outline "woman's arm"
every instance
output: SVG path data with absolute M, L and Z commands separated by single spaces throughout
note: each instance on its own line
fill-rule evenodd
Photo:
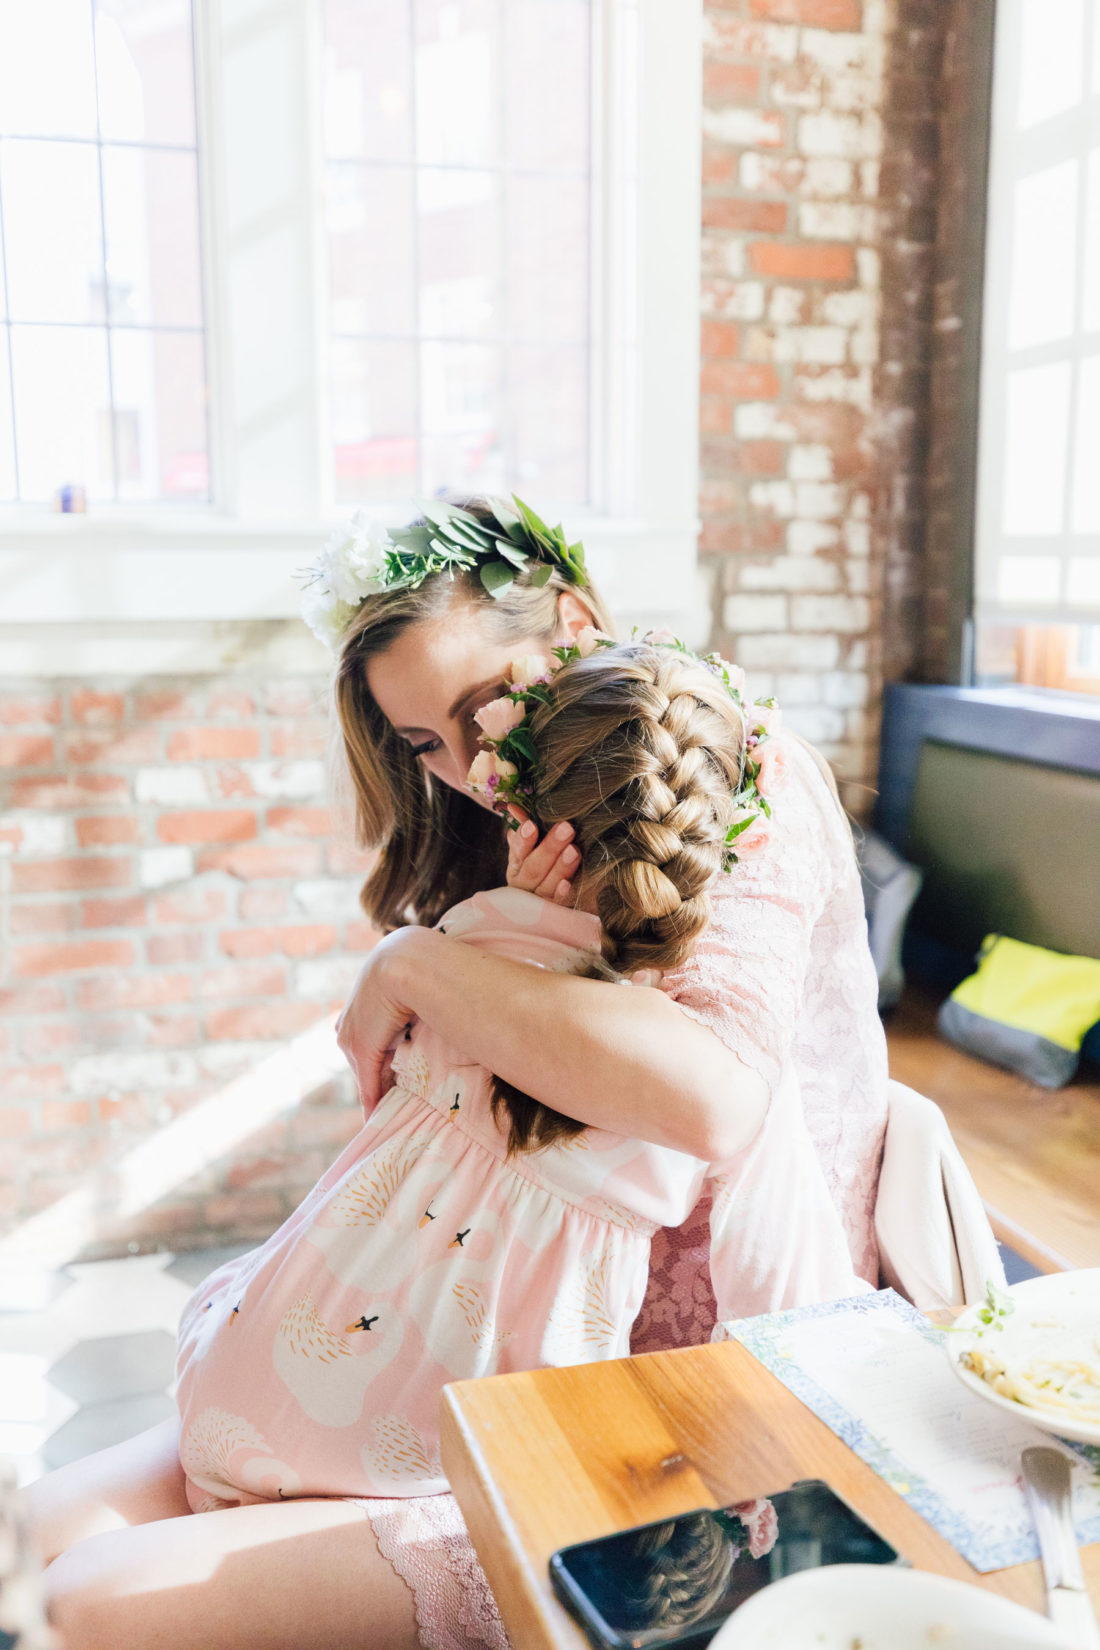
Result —
M 501 958 L 430 929 L 411 927 L 394 932 L 371 953 L 338 1028 L 339 1042 L 355 1071 L 365 1106 L 377 1101 L 383 1054 L 405 1023 L 415 1016 L 468 1057 L 556 1110 L 591 1125 L 712 1160 L 729 1157 L 752 1138 L 764 1117 L 770 1096 L 767 1082 L 732 1054 L 712 1031 L 691 1019 L 658 990 L 576 978 Z

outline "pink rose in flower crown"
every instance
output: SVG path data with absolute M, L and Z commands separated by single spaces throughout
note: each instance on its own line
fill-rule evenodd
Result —
M 748 709 L 750 724 L 757 728 L 763 728 L 763 734 L 770 737 L 778 733 L 782 725 L 782 710 L 777 706 L 756 705 Z
M 581 658 L 586 658 L 592 655 L 602 643 L 611 643 L 614 639 L 595 627 L 587 624 L 579 630 L 574 640 L 574 645 L 577 649 Z
M 549 680 L 553 668 L 550 660 L 544 656 L 528 655 L 512 661 L 508 667 L 509 684 L 513 691 L 522 691 L 536 683 Z
M 646 642 L 659 646 L 676 645 L 677 638 L 672 630 L 667 627 L 663 627 L 658 629 L 647 632 L 643 639 Z
M 757 746 L 753 754 L 753 760 L 757 764 L 756 785 L 758 792 L 770 800 L 784 785 L 789 777 L 788 754 L 785 745 L 769 738 Z
M 470 789 L 492 797 L 499 788 L 502 781 L 515 778 L 518 771 L 515 765 L 491 751 L 483 751 L 476 756 L 468 772 L 467 783 Z
M 749 1553 L 752 1558 L 759 1559 L 772 1551 L 778 1535 L 777 1517 L 773 1503 L 767 1499 L 761 1498 L 754 1501 L 735 1504 L 731 1510 L 739 1517 L 747 1532 Z
M 495 742 L 499 742 L 524 720 L 526 712 L 525 706 L 506 697 L 501 697 L 488 702 L 475 712 L 474 717 L 486 738 Z
M 742 807 L 736 811 L 731 824 L 739 824 L 744 818 L 752 821 L 734 839 L 729 846 L 739 861 L 755 856 L 766 846 L 768 835 L 768 819 L 751 807 Z
M 721 662 L 726 671 L 730 688 L 740 693 L 744 691 L 746 680 L 746 674 L 743 668 L 727 661 L 723 660 Z

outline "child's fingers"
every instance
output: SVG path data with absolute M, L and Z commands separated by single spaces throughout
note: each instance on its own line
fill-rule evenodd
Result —
M 538 841 L 538 828 L 527 816 L 523 816 L 518 830 L 509 831 L 508 850 L 508 878 L 511 882 L 519 872 Z M 514 818 L 519 816 L 519 810 L 511 810 Z
M 509 876 L 512 886 L 535 892 L 547 898 L 552 896 L 558 882 L 565 876 L 573 876 L 579 864 L 579 855 L 572 845 L 573 827 L 564 823 L 556 826 L 540 841 L 533 844 L 531 838 L 525 839 L 526 851 Z

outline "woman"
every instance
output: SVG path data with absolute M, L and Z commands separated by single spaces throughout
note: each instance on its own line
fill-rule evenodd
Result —
M 379 1099 L 393 1042 L 412 1017 L 517 1088 L 581 1122 L 710 1160 L 728 1158 L 755 1136 L 780 1081 L 797 1083 L 824 1170 L 842 1208 L 858 1272 L 874 1278 L 870 1211 L 885 1109 L 885 1064 L 851 842 L 832 791 L 806 750 L 787 740 L 784 798 L 765 839 L 745 831 L 740 862 L 714 899 L 715 918 L 693 955 L 654 991 L 625 991 L 606 981 L 540 974 L 423 926 L 462 897 L 502 880 L 567 904 L 580 859 L 564 824 L 542 841 L 526 825 L 510 838 L 464 787 L 477 744 L 475 711 L 500 695 L 508 662 L 608 622 L 571 549 L 534 528 L 510 558 L 485 506 L 455 529 L 468 554 L 435 563 L 421 540 L 422 577 L 344 602 L 336 697 L 363 842 L 385 844 L 363 904 L 383 926 L 406 921 L 368 959 L 340 1031 L 368 1109 Z M 504 1643 L 484 1581 L 449 1495 L 376 1505 L 366 1530 L 361 1509 L 346 1501 L 303 1500 L 238 1507 L 190 1519 L 176 1429 L 169 1423 L 31 1487 L 33 1510 L 46 1556 L 65 1553 L 51 1571 L 54 1602 L 77 1644 L 188 1645 L 197 1637 L 229 1646 L 460 1646 Z M 695 1263 L 672 1257 L 652 1322 L 672 1313 L 699 1333 L 710 1330 Z M 445 520 L 435 532 L 454 551 Z

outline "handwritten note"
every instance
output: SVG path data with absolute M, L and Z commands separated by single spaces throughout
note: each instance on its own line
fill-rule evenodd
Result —
M 1100 1541 L 1100 1451 L 1055 1439 L 1024 1421 L 1014 1420 L 966 1389 L 949 1369 L 942 1345 L 943 1333 L 891 1289 L 873 1294 L 725 1324 L 725 1334 L 743 1344 L 951 1543 L 978 1570 L 986 1572 L 1038 1557 L 1038 1548 L 1019 1478 L 1019 1452 L 1031 1443 L 1061 1448 L 1074 1464 L 1074 1508 L 1079 1540 Z

